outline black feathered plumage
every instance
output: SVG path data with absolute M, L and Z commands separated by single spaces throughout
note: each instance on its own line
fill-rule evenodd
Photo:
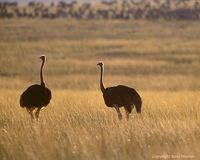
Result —
M 120 85 L 113 87 L 109 87 L 105 89 L 105 92 L 103 92 L 103 95 L 105 103 L 108 107 L 113 107 L 114 105 L 118 105 L 116 106 L 120 107 L 124 106 L 127 110 L 130 114 L 131 112 L 134 104 L 136 108 L 136 110 L 139 114 L 141 111 L 141 107 L 142 101 L 140 96 L 136 91 L 135 89 L 126 86 Z
M 29 108 L 33 107 L 38 108 L 45 106 L 47 106 L 49 103 L 51 99 L 51 91 L 47 88 L 45 86 L 41 86 L 41 85 L 36 84 L 34 85 L 33 85 L 29 87 L 25 90 L 21 96 L 20 102 L 20 106 L 23 107 Z
M 141 111 L 142 104 L 142 100 L 140 96 L 136 90 L 132 88 L 122 85 L 120 85 L 112 87 L 105 88 L 103 82 L 103 70 L 104 72 L 103 63 L 101 62 L 96 65 L 99 65 L 101 67 L 100 86 L 102 92 L 105 103 L 108 107 L 114 107 L 118 113 L 119 120 L 120 118 L 121 120 L 122 116 L 119 109 L 120 107 L 124 107 L 124 108 L 126 111 L 127 118 L 129 118 L 129 114 L 131 113 L 134 106 L 135 106 L 137 113 L 140 113 Z

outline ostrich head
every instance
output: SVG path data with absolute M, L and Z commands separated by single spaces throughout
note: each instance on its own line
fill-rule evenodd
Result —
M 41 55 L 39 58 L 43 61 L 47 60 L 46 59 L 46 56 L 45 55 Z
M 98 66 L 103 67 L 103 65 L 104 65 L 102 61 L 101 61 L 97 63 Z

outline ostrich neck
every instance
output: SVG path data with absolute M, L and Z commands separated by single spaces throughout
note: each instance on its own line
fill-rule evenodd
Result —
M 106 91 L 105 90 L 104 84 L 103 81 L 103 76 L 104 70 L 103 66 L 101 66 L 101 70 L 100 81 L 100 87 L 102 92 Z
M 40 75 L 41 83 L 42 86 L 46 86 L 45 85 L 43 78 L 43 69 L 45 61 L 44 59 L 42 62 L 42 63 L 40 71 Z

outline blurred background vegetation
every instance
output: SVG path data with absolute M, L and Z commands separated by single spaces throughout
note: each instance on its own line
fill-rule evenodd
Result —
M 199 80 L 200 66 L 200 49 L 199 45 L 200 39 L 200 5 L 198 0 L 126 0 L 118 1 L 114 0 L 108 1 L 98 1 L 89 2 L 79 1 L 62 1 L 49 3 L 34 1 L 28 1 L 27 3 L 9 2 L 0 2 L 0 75 L 1 79 L 0 88 L 20 89 L 29 84 L 39 82 L 39 72 L 40 62 L 38 59 L 39 55 L 46 54 L 48 61 L 45 68 L 45 80 L 50 87 L 62 89 L 83 89 L 96 90 L 98 87 L 99 75 L 99 69 L 95 64 L 100 60 L 105 61 L 105 78 L 106 86 L 118 84 L 123 84 L 132 86 L 142 90 L 199 90 L 200 86 Z
M 146 19 L 150 20 L 165 19 L 169 20 L 174 19 L 181 19 L 196 20 L 200 19 L 200 5 L 199 0 L 108 0 L 96 1 L 98 0 L 88 2 L 84 0 L 74 1 L 68 1 L 64 0 L 58 1 L 27 1 L 27 3 L 19 3 L 22 1 L 18 0 L 19 1 L 5 1 L 0 3 L 0 17 L 5 18 L 11 18 L 15 17 L 19 18 L 23 17 L 32 18 L 47 18 L 52 19 L 61 17 L 71 19 L 71 18 L 80 19 Z
M 200 23 L 197 21 L 148 21 L 140 20 L 134 21 L 112 20 L 94 20 L 90 21 L 84 20 L 74 20 L 56 19 L 52 20 L 44 19 L 30 19 L 25 18 L 21 19 L 1 19 L 0 24 L 0 74 L 1 78 L 0 88 L 20 89 L 32 83 L 39 83 L 39 76 L 40 60 L 37 58 L 42 54 L 47 54 L 47 61 L 44 72 L 47 85 L 52 88 L 85 89 L 96 90 L 99 86 L 99 69 L 95 64 L 101 60 L 105 62 L 105 82 L 106 86 L 118 84 L 123 84 L 135 87 L 141 90 L 199 90 L 200 86 L 199 80 L 200 66 Z

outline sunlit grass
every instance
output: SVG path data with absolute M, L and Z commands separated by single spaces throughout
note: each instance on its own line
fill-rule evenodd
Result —
M 200 102 L 198 99 L 200 92 L 141 92 L 144 101 L 142 114 L 138 115 L 134 110 L 128 122 L 124 118 L 120 123 L 114 110 L 105 106 L 100 92 L 90 91 L 80 91 L 60 90 L 54 91 L 53 98 L 49 106 L 41 111 L 39 122 L 31 122 L 29 115 L 16 103 L 21 92 L 17 91 L 9 91 L 5 90 L 0 92 L 1 98 L 0 110 L 1 124 L 1 157 L 5 159 L 93 159 L 151 159 L 153 155 L 167 154 L 175 154 L 191 155 L 198 159 L 199 155 L 199 126 L 200 116 L 198 111 Z M 123 108 L 122 113 L 124 114 Z

